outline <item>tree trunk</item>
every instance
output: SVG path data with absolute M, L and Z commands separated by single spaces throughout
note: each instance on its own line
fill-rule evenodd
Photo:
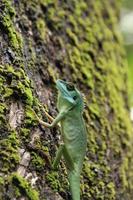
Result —
M 81 199 L 86 200 L 132 200 L 133 196 L 133 165 L 132 160 L 133 155 L 132 144 L 132 125 L 129 118 L 127 92 L 127 65 L 125 59 L 125 53 L 122 46 L 122 39 L 118 29 L 118 21 L 120 2 L 115 0 L 96 0 L 78 0 L 61 1 L 43 0 L 0 0 L 0 53 L 1 57 L 0 74 L 0 190 L 0 199 L 4 200 L 9 199 L 13 200 L 17 199 L 21 200 L 56 199 L 71 199 L 69 187 L 64 160 L 62 159 L 58 171 L 53 171 L 50 164 L 55 157 L 55 153 L 59 144 L 60 131 L 58 127 L 54 128 L 50 130 L 38 124 L 33 114 L 30 110 L 31 106 L 39 116 L 46 122 L 47 118 L 43 112 L 40 103 L 54 118 L 57 114 L 56 103 L 57 93 L 55 82 L 58 78 L 73 82 L 76 84 L 80 91 L 84 93 L 86 100 L 86 105 L 84 115 L 88 132 L 88 147 L 81 177 Z

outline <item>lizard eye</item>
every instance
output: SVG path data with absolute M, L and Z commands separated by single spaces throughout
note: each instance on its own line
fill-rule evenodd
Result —
M 75 89 L 74 86 L 69 84 L 69 85 L 66 86 L 69 91 L 73 91 Z

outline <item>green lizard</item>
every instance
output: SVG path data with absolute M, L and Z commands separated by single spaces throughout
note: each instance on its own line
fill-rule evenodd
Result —
M 54 120 L 51 116 L 47 115 L 52 122 L 51 124 L 47 123 L 43 121 L 35 114 L 40 124 L 44 125 L 46 127 L 51 128 L 55 126 L 56 124 L 60 122 L 61 128 L 61 132 L 62 136 L 63 144 L 61 144 L 57 152 L 56 157 L 53 163 L 52 167 L 55 169 L 58 165 L 62 156 L 64 157 L 66 164 L 67 169 L 68 171 L 68 175 L 72 197 L 73 200 L 80 200 L 80 175 L 86 150 L 87 142 L 86 133 L 86 129 L 82 115 L 83 113 L 84 104 L 83 101 L 82 96 L 79 91 L 75 88 L 73 84 L 60 80 L 57 80 L 56 84 L 58 91 L 58 96 L 57 107 L 59 111 L 59 113 L 55 119 Z

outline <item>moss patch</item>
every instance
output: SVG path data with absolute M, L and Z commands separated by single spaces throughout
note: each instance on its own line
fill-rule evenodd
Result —
M 43 171 L 44 170 L 45 162 L 44 158 L 42 158 L 34 152 L 31 153 L 31 158 L 32 166 L 38 171 Z
M 6 65 L 4 66 L 0 66 L 0 73 L 3 77 L 3 79 L 1 79 L 1 81 L 3 84 L 1 90 L 2 95 L 3 93 L 3 98 L 6 99 L 10 97 L 11 96 L 15 96 L 17 98 L 22 98 L 20 99 L 26 103 L 26 104 L 31 105 L 33 104 L 33 97 L 31 89 L 31 84 L 29 79 L 26 75 L 23 69 L 22 68 L 18 69 L 14 69 L 14 67 L 10 65 Z
M 61 186 L 59 180 L 58 181 L 59 177 L 58 172 L 51 172 L 47 174 L 46 179 L 48 183 L 49 185 L 50 183 L 50 187 L 55 191 L 58 191 Z
M 13 174 L 12 174 L 11 178 L 12 184 L 13 184 L 18 195 L 18 196 L 22 196 L 21 195 L 26 197 L 30 200 L 39 200 L 39 196 L 37 191 L 36 190 L 31 188 L 30 184 L 23 178 L 16 173 L 15 173 Z
M 46 26 L 44 20 L 41 19 L 43 18 L 39 18 L 36 23 L 37 29 L 42 40 L 46 39 L 45 38 L 46 32 Z
M 4 30 L 7 34 L 10 45 L 16 52 L 21 52 L 23 44 L 22 38 L 20 34 L 14 27 L 13 23 L 13 19 L 15 15 L 15 11 L 12 6 L 11 3 L 11 1 L 3 0 L 1 1 L 3 2 L 1 2 L 3 6 L 0 10 L 1 10 L 0 15 L 1 22 L 1 26 L 2 26 Z
M 0 140 L 0 153 L 1 161 L 0 159 L 1 172 L 8 173 L 16 168 L 16 167 L 19 162 L 19 158 L 20 160 L 18 153 L 19 142 L 16 132 L 10 132 L 10 134 L 7 134 L 9 135 L 5 137 L 5 139 Z

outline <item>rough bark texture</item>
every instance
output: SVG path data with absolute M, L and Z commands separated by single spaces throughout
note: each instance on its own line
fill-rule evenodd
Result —
M 132 159 L 133 155 L 132 144 L 132 127 L 129 119 L 127 93 L 127 72 L 125 58 L 125 54 L 122 45 L 122 40 L 118 28 L 119 1 L 113 0 L 71 0 L 67 1 L 37 0 L 0 0 L 0 7 L 0 103 L 0 199 L 4 200 L 27 199 L 34 200 L 43 199 L 71 199 L 64 161 L 62 159 L 58 172 L 54 171 L 50 168 L 50 162 L 54 159 L 56 150 L 59 144 L 59 138 L 60 132 L 58 128 L 50 130 L 38 125 L 33 115 L 28 107 L 32 107 L 42 119 L 47 120 L 38 104 L 41 103 L 52 116 L 56 116 L 57 112 L 56 107 L 56 103 L 57 91 L 55 87 L 55 80 L 59 78 L 63 78 L 69 81 L 76 83 L 77 87 L 85 94 L 86 100 L 86 106 L 84 115 L 88 132 L 88 147 L 81 178 L 81 199 L 88 200 L 132 200 L 133 196 L 133 167 Z

